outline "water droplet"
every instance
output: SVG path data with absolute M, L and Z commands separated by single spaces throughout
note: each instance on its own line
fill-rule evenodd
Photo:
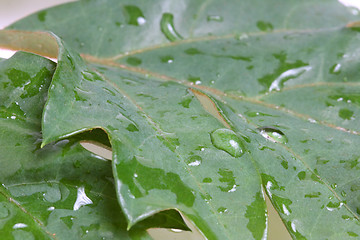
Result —
M 332 66 L 329 70 L 330 73 L 332 74 L 336 74 L 336 75 L 341 73 L 340 68 L 341 70 L 341 64 L 336 64 Z
M 169 229 L 173 232 L 178 233 L 183 232 L 183 230 L 179 229 Z
M 29 225 L 22 223 L 16 223 L 13 227 L 13 229 L 25 228 Z
M 39 21 L 44 22 L 46 19 L 47 12 L 46 11 L 42 11 L 38 13 L 37 16 Z
M 332 183 L 334 184 L 331 184 L 331 188 L 336 189 L 337 188 L 337 184 L 336 183 Z
M 217 212 L 221 214 L 229 212 L 228 211 L 228 209 L 224 207 L 221 207 L 217 209 Z
M 207 21 L 210 22 L 211 21 L 222 22 L 223 21 L 223 17 L 222 16 L 214 15 L 208 15 L 207 17 Z
M 5 203 L 0 203 L 0 219 L 3 219 L 9 216 L 10 214 L 10 212 Z
M 330 202 L 326 205 L 326 209 L 329 211 L 333 211 L 337 209 L 339 209 L 345 204 L 342 202 L 338 202 L 332 203 L 334 202 Z
M 221 128 L 223 129 L 218 129 L 211 133 L 211 138 L 212 142 L 216 148 L 220 149 L 228 153 L 232 156 L 235 157 L 239 157 L 243 155 L 243 147 L 242 142 L 238 136 L 237 137 L 236 133 L 229 129 Z
M 288 142 L 288 140 L 284 133 L 280 130 L 276 128 L 272 127 L 261 127 L 260 129 L 259 127 L 260 133 L 261 135 L 267 139 L 273 142 L 278 143 L 284 143 L 284 144 Z
M 258 21 L 256 24 L 259 30 L 260 29 L 262 31 L 269 31 L 273 30 L 273 25 L 271 23 L 263 21 Z
M 311 123 L 316 123 L 318 122 L 314 119 L 310 118 L 308 118 L 308 121 Z
M 142 25 L 146 23 L 146 19 L 143 17 L 138 17 L 137 20 L 138 25 Z
M 302 67 L 290 69 L 284 72 L 271 83 L 269 90 L 270 92 L 274 90 L 279 91 L 280 91 L 281 85 L 286 81 L 292 78 L 294 78 L 298 77 L 304 73 L 309 71 L 313 67 L 308 66 L 304 66 Z
M 341 109 L 340 109 L 338 114 L 339 116 L 340 117 L 345 120 L 352 120 L 354 119 L 353 114 L 354 116 L 354 112 L 348 109 L 344 108 L 343 108 Z
M 133 66 L 137 66 L 141 64 L 142 62 L 142 60 L 136 57 L 128 57 L 126 61 L 127 63 Z
M 53 207 L 50 207 L 46 210 L 51 211 L 55 210 L 55 207 L 51 206 Z
M 199 166 L 202 162 L 202 158 L 200 156 L 194 155 L 195 156 L 191 156 L 188 160 L 187 158 L 187 162 L 188 166 Z
M 161 62 L 166 63 L 173 63 L 174 59 L 174 57 L 169 55 L 165 56 L 164 56 L 160 58 Z
M 126 15 L 127 19 L 127 23 L 131 25 L 138 26 L 142 25 L 146 23 L 146 21 L 145 17 L 140 9 L 136 6 L 130 5 L 125 5 L 124 8 Z
M 346 197 L 347 195 L 345 191 L 342 191 L 341 194 L 343 197 Z
M 160 23 L 160 27 L 162 32 L 169 41 L 174 41 L 183 39 L 183 38 L 175 29 L 173 19 L 174 18 L 172 14 L 170 13 L 164 13 L 162 16 Z
M 85 189 L 82 185 L 81 187 L 78 187 L 77 192 L 77 198 L 75 203 L 73 207 L 73 210 L 76 211 L 81 207 L 85 205 L 93 204 L 92 200 L 90 198 L 89 199 L 85 193 Z
M 204 178 L 203 181 L 203 183 L 211 183 L 212 181 L 212 179 L 210 178 Z

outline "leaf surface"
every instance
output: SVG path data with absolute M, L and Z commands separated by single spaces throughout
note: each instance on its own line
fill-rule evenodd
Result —
M 294 239 L 342 239 L 355 238 L 360 234 L 358 197 L 359 155 L 359 113 L 358 42 L 359 34 L 353 27 L 358 19 L 351 9 L 336 1 L 226 1 L 197 1 L 144 3 L 140 1 L 80 1 L 41 12 L 13 25 L 9 29 L 28 30 L 50 30 L 65 40 L 56 39 L 59 47 L 58 65 L 52 81 L 43 119 L 44 142 L 48 143 L 92 128 L 103 128 L 108 134 L 113 150 L 113 170 L 118 199 L 129 222 L 129 226 L 159 211 L 172 208 L 180 210 L 210 239 L 246 239 L 262 239 L 266 234 L 266 212 L 261 190 L 262 185 Z
M 78 141 L 87 136 L 79 135 L 75 138 L 63 140 L 40 149 L 41 139 L 40 125 L 42 112 L 51 78 L 56 66 L 53 62 L 32 54 L 19 52 L 9 60 L 0 61 L 0 90 L 1 94 L 0 143 L 1 163 L 0 178 L 0 234 L 3 239 L 89 239 L 100 238 L 123 239 L 151 239 L 145 231 L 148 227 L 169 226 L 184 229 L 181 218 L 177 213 L 167 211 L 151 218 L 149 222 L 143 221 L 128 233 L 126 220 L 117 202 L 111 172 L 111 164 L 107 161 L 86 151 L 80 145 Z M 93 132 L 99 140 L 100 135 Z M 178 220 L 178 224 L 173 223 Z

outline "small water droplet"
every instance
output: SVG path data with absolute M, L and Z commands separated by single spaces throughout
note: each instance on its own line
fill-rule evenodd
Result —
M 146 23 L 146 19 L 143 17 L 138 17 L 137 20 L 138 25 L 142 25 Z
M 128 57 L 126 61 L 127 63 L 133 66 L 137 66 L 141 64 L 142 62 L 142 60 L 136 57 Z
M 228 211 L 228 209 L 224 207 L 221 207 L 217 209 L 217 212 L 221 214 L 229 212 Z
M 311 123 L 316 123 L 318 122 L 314 119 L 310 118 L 308 118 L 308 121 Z
M 239 157 L 243 155 L 243 146 L 242 142 L 238 136 L 237 137 L 236 133 L 229 129 L 221 128 L 223 129 L 218 129 L 211 133 L 211 138 L 212 142 L 216 148 L 220 149 L 228 153 L 232 156 L 235 157 Z
M 51 211 L 55 210 L 55 207 L 52 206 L 50 207 L 46 210 Z
M 25 228 L 29 226 L 28 225 L 23 223 L 16 223 L 13 227 L 13 229 Z
M 336 189 L 337 188 L 337 184 L 336 183 L 332 183 L 334 184 L 331 184 L 331 188 Z
M 160 58 L 161 62 L 166 63 L 173 63 L 174 59 L 174 57 L 169 55 L 165 56 L 164 56 Z
M 0 203 L 0 219 L 3 219 L 9 216 L 10 214 L 10 212 L 5 203 Z
M 336 64 L 332 66 L 329 70 L 330 73 L 332 74 L 336 74 L 336 75 L 341 73 L 341 64 Z
M 188 166 L 199 166 L 202 162 L 202 158 L 200 156 L 194 155 L 187 159 L 187 162 Z
M 179 229 L 169 229 L 173 232 L 178 233 L 183 232 L 183 230 Z
M 273 25 L 271 23 L 263 21 L 258 21 L 256 24 L 259 30 L 260 29 L 262 31 L 272 31 L 273 29 Z
M 183 38 L 175 29 L 173 19 L 173 14 L 169 13 L 164 13 L 162 16 L 160 23 L 160 27 L 162 32 L 169 41 L 174 41 L 183 39 Z
M 344 108 L 343 108 L 341 109 L 340 109 L 338 113 L 339 117 L 340 117 L 345 120 L 352 120 L 354 119 L 353 114 L 354 116 L 354 112 L 348 109 Z
M 203 181 L 203 183 L 211 183 L 212 181 L 212 179 L 210 178 L 204 178 Z
M 342 191 L 341 194 L 343 197 L 346 197 L 347 195 L 345 191 Z
M 142 11 L 137 6 L 131 5 L 125 5 L 124 8 L 126 15 L 127 19 L 127 23 L 131 25 L 138 26 L 145 24 L 146 22 L 145 16 L 144 16 Z
M 223 21 L 223 17 L 222 16 L 214 15 L 208 15 L 207 17 L 207 21 L 210 22 L 211 21 L 222 22 Z
M 276 128 L 272 127 L 261 127 L 260 129 L 259 127 L 260 133 L 261 135 L 267 139 L 273 142 L 278 143 L 284 143 L 284 144 L 288 142 L 288 140 L 284 133 L 280 130 Z

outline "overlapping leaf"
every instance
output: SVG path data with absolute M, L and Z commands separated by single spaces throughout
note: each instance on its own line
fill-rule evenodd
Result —
M 161 210 L 172 208 L 180 210 L 210 239 L 260 239 L 266 235 L 266 216 L 261 189 L 261 182 L 294 239 L 340 239 L 355 238 L 360 235 L 358 193 L 359 127 L 357 119 L 359 112 L 358 33 L 350 28 L 358 18 L 351 9 L 345 7 L 337 1 L 195 1 L 182 2 L 94 1 L 77 2 L 41 12 L 15 24 L 9 28 L 28 30 L 51 30 L 65 41 L 58 40 L 59 49 L 58 66 L 52 82 L 43 120 L 44 142 L 48 143 L 93 128 L 102 128 L 108 133 L 113 150 L 113 170 L 118 199 L 131 225 Z M 236 132 L 236 139 L 220 138 L 224 143 L 222 148 L 211 136 L 214 131 L 222 128 Z M 236 154 L 228 148 L 242 145 L 244 154 Z
M 0 234 L 2 239 L 92 239 L 96 238 L 127 239 L 151 239 L 143 229 L 150 227 L 157 227 L 166 225 L 179 228 L 184 228 L 180 216 L 171 211 L 164 212 L 147 222 L 142 223 L 129 232 L 127 230 L 127 223 L 121 211 L 116 199 L 112 177 L 110 163 L 86 151 L 79 145 L 78 140 L 86 136 L 80 136 L 48 145 L 41 149 L 41 135 L 40 128 L 42 112 L 51 78 L 56 66 L 53 62 L 38 56 L 27 53 L 17 53 L 14 57 L 0 63 L 0 117 L 1 126 L 0 130 L 1 156 L 0 180 L 2 184 L 0 188 Z M 93 132 L 92 136 L 101 139 L 101 135 Z

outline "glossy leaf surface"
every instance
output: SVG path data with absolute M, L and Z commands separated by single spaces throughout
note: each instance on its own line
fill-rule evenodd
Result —
M 46 99 L 48 89 L 56 64 L 46 59 L 32 54 L 20 52 L 10 59 L 0 62 L 0 85 L 1 107 L 0 150 L 1 156 L 0 185 L 0 234 L 2 239 L 92 239 L 96 238 L 109 239 L 151 239 L 143 229 L 151 227 L 168 226 L 184 229 L 178 214 L 168 211 L 154 217 L 149 221 L 142 222 L 129 232 L 127 230 L 127 223 L 117 202 L 111 172 L 111 163 L 84 150 L 78 142 L 83 136 L 62 141 L 40 148 L 41 140 L 40 126 L 43 107 Z M 173 223 L 178 220 L 178 224 Z
M 360 235 L 359 216 L 358 160 L 360 155 L 359 144 L 359 104 L 358 41 L 360 36 L 355 26 L 359 18 L 355 9 L 347 8 L 338 1 L 226 1 L 186 1 L 180 2 L 158 1 L 154 3 L 139 1 L 93 1 L 76 2 L 41 12 L 13 25 L 9 29 L 51 31 L 62 38 L 56 40 L 59 47 L 58 65 L 54 75 L 43 117 L 44 143 L 49 143 L 89 129 L 102 128 L 108 133 L 113 150 L 113 170 L 118 199 L 130 225 L 164 209 L 177 209 L 192 220 L 208 239 L 261 239 L 266 235 L 266 213 L 261 190 L 263 186 L 294 239 L 355 239 Z

